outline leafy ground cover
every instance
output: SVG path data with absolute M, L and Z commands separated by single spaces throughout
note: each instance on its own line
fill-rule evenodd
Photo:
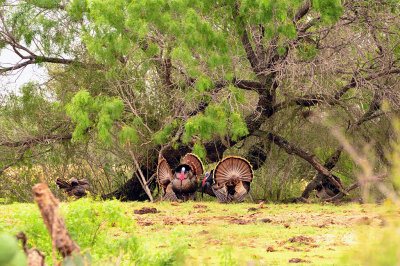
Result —
M 320 264 L 340 264 L 340 258 L 360 242 L 359 231 L 366 229 L 379 232 L 386 224 L 384 207 L 375 205 L 346 204 L 342 205 L 320 204 L 256 204 L 248 203 L 227 205 L 214 202 L 197 202 L 177 203 L 163 202 L 153 203 L 133 202 L 123 203 L 116 201 L 99 202 L 88 199 L 82 199 L 77 201 L 61 204 L 61 213 L 65 218 L 69 232 L 84 252 L 90 253 L 91 259 L 95 264 L 116 264 L 129 265 L 135 263 L 139 265 L 169 265 L 174 264 L 197 265 L 242 265 L 287 264 L 294 262 Z M 46 254 L 48 263 L 52 265 L 52 255 L 50 237 L 42 221 L 37 207 L 32 204 L 14 204 L 0 206 L 0 231 L 6 231 L 15 234 L 23 230 L 29 238 L 29 245 L 37 247 Z

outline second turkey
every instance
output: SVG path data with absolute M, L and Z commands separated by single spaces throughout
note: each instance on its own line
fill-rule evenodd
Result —
M 252 166 L 249 161 L 241 157 L 234 156 L 230 156 L 221 160 L 210 173 L 206 173 L 202 183 L 202 193 L 206 193 L 218 199 L 222 203 L 229 203 L 233 201 L 239 202 L 243 202 L 250 189 L 250 184 L 254 176 Z

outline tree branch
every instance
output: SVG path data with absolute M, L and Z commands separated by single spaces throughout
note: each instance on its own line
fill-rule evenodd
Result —
M 31 64 L 46 63 L 67 64 L 76 64 L 80 66 L 86 66 L 88 65 L 81 62 L 75 60 L 59 58 L 51 57 L 38 56 L 36 55 L 34 56 L 25 57 L 25 58 L 29 58 L 27 61 L 20 63 L 10 67 L 2 68 L 0 66 L 0 73 L 4 73 L 10 71 L 16 70 L 24 67 Z M 89 64 L 92 65 L 94 64 Z
M 399 74 L 400 72 L 400 68 L 390 68 L 392 69 L 388 69 L 375 74 L 372 74 L 363 78 L 363 80 L 368 81 L 372 80 L 385 76 L 393 74 Z M 335 99 L 339 99 L 350 89 L 356 87 L 357 83 L 356 79 L 353 75 L 353 77 L 349 83 L 347 85 L 343 86 L 341 90 L 336 93 L 334 97 Z
M 293 21 L 295 24 L 301 19 L 309 12 L 310 8 L 310 3 L 308 0 L 296 13 L 293 19 Z
M 251 90 L 261 93 L 265 90 L 260 82 L 249 80 L 239 80 L 235 77 L 232 82 L 235 87 L 246 90 Z
M 293 106 L 299 106 L 308 107 L 313 106 L 320 103 L 326 103 L 332 105 L 336 103 L 337 101 L 331 96 L 324 94 L 312 94 L 310 95 L 306 95 L 301 97 L 297 97 L 293 99 L 286 101 L 281 102 L 273 106 L 274 113 L 275 112 L 277 112 L 285 108 Z
M 25 152 L 28 148 L 28 146 L 25 147 L 24 146 L 20 152 L 19 156 L 12 162 L 6 165 L 2 168 L 0 170 L 0 175 L 7 169 L 12 166 L 19 162 L 21 159 L 22 161 Z
M 10 147 L 29 146 L 35 145 L 41 143 L 52 140 L 63 140 L 70 139 L 72 138 L 72 134 L 68 134 L 62 135 L 57 134 L 53 135 L 49 134 L 44 134 L 46 135 L 42 135 L 24 140 L 13 142 L 0 142 L 0 146 Z
M 296 147 L 285 139 L 277 135 L 272 133 L 268 133 L 261 130 L 257 130 L 254 135 L 258 135 L 260 137 L 266 137 L 270 141 L 274 143 L 285 150 L 289 154 L 294 154 L 300 157 L 311 164 L 318 172 L 324 176 L 342 192 L 347 195 L 349 195 L 334 178 L 331 174 L 327 168 L 317 161 L 314 154 L 309 154 L 305 151 L 301 149 Z
M 323 181 L 324 177 L 325 176 L 318 172 L 317 176 L 308 183 L 301 196 L 300 199 L 308 199 L 309 196 L 312 191 Z M 331 171 L 337 163 L 339 159 L 343 149 L 343 147 L 339 147 L 335 152 L 331 154 L 331 155 L 325 162 L 324 167 L 329 171 Z
M 304 96 L 281 102 L 273 106 L 274 113 L 291 106 L 297 106 L 295 105 L 307 107 L 313 106 L 319 103 L 325 103 L 331 105 L 337 104 L 339 99 L 345 94 L 348 90 L 357 86 L 357 81 L 354 76 L 350 82 L 341 88 L 336 94 L 332 96 L 324 94 L 313 94 Z M 368 81 L 388 75 L 400 73 L 400 68 L 392 68 L 394 69 L 386 70 L 376 74 L 372 74 L 364 78 L 364 80 Z M 379 102 L 373 102 L 372 108 L 376 108 L 376 104 Z M 369 117 L 369 115 L 365 114 L 366 117 Z

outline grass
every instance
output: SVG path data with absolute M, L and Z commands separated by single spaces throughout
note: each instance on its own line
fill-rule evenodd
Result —
M 118 201 L 99 202 L 88 199 L 82 199 L 77 201 L 61 204 L 61 212 L 65 218 L 69 232 L 84 252 L 89 252 L 95 264 L 118 263 L 125 265 L 133 264 L 154 265 L 184 264 L 189 265 L 246 265 L 251 262 L 255 265 L 288 264 L 290 259 L 298 259 L 315 264 L 340 264 L 340 258 L 359 242 L 357 232 L 367 225 L 369 230 L 382 230 L 385 208 L 380 206 L 351 204 L 337 206 L 329 204 L 255 204 L 247 203 L 226 205 L 213 202 L 194 202 L 180 203 L 160 202 L 156 203 L 140 202 L 122 203 Z M 37 247 L 47 254 L 47 263 L 52 264 L 50 238 L 42 221 L 37 207 L 32 204 L 14 204 L 0 206 L 0 231 L 7 231 L 14 234 L 23 231 L 28 235 L 29 245 Z M 158 213 L 137 214 L 134 212 L 145 208 L 156 208 Z

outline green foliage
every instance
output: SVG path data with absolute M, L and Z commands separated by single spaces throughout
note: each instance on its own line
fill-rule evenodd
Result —
M 152 137 L 154 141 L 158 144 L 161 144 L 166 143 L 171 140 L 173 129 L 173 125 L 171 124 L 167 124 L 162 130 L 155 133 L 154 133 Z
M 237 104 L 242 104 L 246 102 L 245 95 L 244 91 L 237 88 L 233 86 L 229 86 L 229 88 L 230 92 Z
M 57 7 L 58 4 L 60 4 L 60 1 L 58 0 L 30 0 L 29 2 L 34 5 L 43 8 L 47 8 L 49 9 Z
M 236 141 L 240 138 L 245 136 L 249 134 L 246 123 L 240 115 L 241 114 L 236 113 L 232 113 L 229 118 L 230 123 L 231 121 L 231 126 L 230 130 L 232 135 L 232 139 L 235 141 Z
M 16 255 L 19 248 L 18 245 L 16 238 L 8 234 L 4 233 L 0 233 L 0 264 L 3 265 L 8 265 L 8 263 L 12 261 Z
M 228 266 L 233 265 L 237 265 L 237 260 L 236 262 L 233 258 L 232 260 L 232 254 L 233 248 L 230 246 L 225 246 L 223 250 L 220 253 L 220 260 L 219 265 Z
M 85 0 L 73 0 L 75 1 L 71 1 L 68 8 L 68 12 L 71 17 L 74 21 L 79 21 L 83 19 L 84 15 L 88 10 L 87 1 Z
M 223 105 L 221 106 L 211 106 L 207 107 L 204 114 L 199 114 L 195 116 L 190 118 L 185 125 L 185 132 L 188 139 L 193 136 L 197 136 L 203 140 L 209 140 L 213 137 L 218 136 L 224 136 L 228 135 L 232 137 L 232 139 L 236 141 L 241 137 L 248 135 L 248 130 L 245 122 L 239 113 L 231 112 L 227 107 Z
M 278 31 L 279 32 L 283 35 L 290 39 L 293 39 L 297 37 L 297 35 L 295 27 L 292 23 L 287 23 L 289 24 L 284 24 L 279 26 Z
M 80 254 L 73 253 L 72 255 L 64 259 L 61 264 L 63 266 L 68 266 L 85 265 L 92 265 L 92 259 L 89 253 L 86 253 L 82 255 Z
M 111 144 L 111 131 L 115 121 L 119 120 L 122 114 L 123 108 L 123 102 L 119 99 L 106 99 L 100 104 L 102 104 L 100 112 L 98 115 L 97 130 L 98 130 L 99 138 L 107 144 Z M 96 104 L 100 105 L 99 103 Z
M 252 187 L 250 192 L 254 198 L 260 199 L 264 200 L 268 202 L 290 202 L 301 194 L 306 184 L 302 182 L 294 176 L 288 176 L 288 171 L 285 172 L 284 165 L 280 169 L 268 163 L 263 168 L 257 171 L 254 178 L 252 183 Z M 291 172 L 295 173 L 298 172 L 306 170 L 304 169 L 295 169 L 299 166 L 295 166 L 297 167 L 291 170 Z
M 133 233 L 136 227 L 135 223 L 131 216 L 127 214 L 123 207 L 124 204 L 117 200 L 102 202 L 96 202 L 89 198 L 84 198 L 61 206 L 61 213 L 65 218 L 67 229 L 71 236 L 85 253 L 84 255 L 76 255 L 64 261 L 64 265 L 77 265 L 70 263 L 79 262 L 92 263 L 96 265 L 108 262 L 116 262 L 115 259 L 121 256 L 121 259 L 133 262 L 137 265 L 179 265 L 183 264 L 186 258 L 186 248 L 182 243 L 178 242 L 179 236 L 172 235 L 169 244 L 172 248 L 168 252 L 156 251 L 148 247 L 146 241 Z M 45 254 L 47 263 L 52 264 L 52 250 L 50 236 L 41 218 L 39 210 L 31 205 L 20 205 L 19 211 L 11 214 L 13 220 L 18 222 L 13 226 L 0 222 L 0 230 L 6 230 L 14 233 L 22 231 L 25 232 L 28 238 L 28 244 L 37 248 Z M 58 261 L 61 257 L 58 253 Z M 123 237 L 119 236 L 121 233 Z
M 313 8 L 319 12 L 320 12 L 322 21 L 328 24 L 332 24 L 332 23 L 336 22 L 343 13 L 344 10 L 340 0 L 313 0 Z
M 209 78 L 205 76 L 202 76 L 197 80 L 195 85 L 196 89 L 200 92 L 203 92 L 211 89 L 215 87 L 214 86 L 213 81 Z
M 366 265 L 366 266 L 373 265 L 397 265 L 400 260 L 400 245 L 398 240 L 400 236 L 400 225 L 398 219 L 394 218 L 398 215 L 389 218 L 392 220 L 390 225 L 382 230 L 373 230 L 369 227 L 359 231 L 358 234 L 358 238 L 363 240 L 350 251 L 343 255 L 340 262 L 343 264 Z
M 71 120 L 77 124 L 73 133 L 73 139 L 79 140 L 83 138 L 86 130 L 94 124 L 89 117 L 90 113 L 95 110 L 94 105 L 95 100 L 91 97 L 89 91 L 83 90 L 79 92 L 72 98 L 71 103 L 66 106 L 67 114 L 71 116 Z
M 279 48 L 278 46 L 278 54 L 281 55 L 286 54 L 284 53 L 288 50 L 284 47 L 280 46 Z
M 28 47 L 32 45 L 33 40 L 37 41 L 33 45 L 40 45 L 42 53 L 49 57 L 58 57 L 66 54 L 73 55 L 72 41 L 76 40 L 77 31 L 81 30 L 81 25 L 75 24 L 71 21 L 69 16 L 64 16 L 60 10 L 63 5 L 57 0 L 30 0 L 28 1 L 20 2 L 14 5 L 7 7 L 7 12 L 9 12 L 9 16 L 7 16 L 7 22 L 8 26 L 13 25 L 13 32 L 16 42 L 26 43 Z M 40 59 L 35 62 L 40 64 Z M 37 40 L 40 40 L 40 44 L 38 44 Z
M 314 45 L 304 42 L 297 48 L 298 50 L 299 57 L 303 59 L 304 60 L 312 60 L 318 54 L 318 50 L 316 49 Z
M 391 144 L 392 148 L 392 153 L 388 156 L 390 160 L 391 164 L 391 174 L 389 178 L 390 181 L 397 195 L 400 195 L 400 120 L 397 119 L 393 121 L 393 125 L 395 134 L 395 137 Z
M 15 94 L 11 94 L 3 106 L 0 107 L 1 115 L 7 118 L 8 122 L 13 121 L 17 122 L 25 126 L 27 130 L 31 130 L 45 128 L 47 126 L 52 122 L 52 119 L 57 119 L 63 115 L 59 107 L 50 101 L 47 96 L 49 92 L 41 88 L 36 84 L 32 83 L 28 83 L 20 88 L 20 95 Z M 55 117 L 48 117 L 47 113 L 52 113 Z
M 218 134 L 222 135 L 226 133 L 226 115 L 222 108 L 218 107 L 208 107 L 205 114 L 200 114 L 189 119 L 185 125 L 185 131 L 188 136 L 192 136 L 197 135 L 203 140 L 210 140 L 213 135 L 218 135 Z
M 81 90 L 73 97 L 71 101 L 66 107 L 66 111 L 70 116 L 72 121 L 76 123 L 76 126 L 73 135 L 73 140 L 81 140 L 84 138 L 85 134 L 90 128 L 95 126 L 97 129 L 99 139 L 105 143 L 110 144 L 112 140 L 111 135 L 114 128 L 114 123 L 120 120 L 124 107 L 123 102 L 118 98 L 114 98 L 99 96 L 97 98 L 93 98 L 87 90 Z M 129 141 L 135 142 L 137 141 L 137 137 L 135 129 L 131 127 L 125 127 L 119 135 L 121 142 L 125 144 Z
M 126 145 L 124 144 L 135 143 L 139 140 L 138 139 L 137 132 L 135 128 L 128 126 L 124 126 L 121 131 L 118 132 L 118 134 L 121 144 Z
M 198 156 L 204 161 L 205 161 L 207 153 L 205 148 L 201 143 L 197 142 L 193 145 L 192 152 Z

